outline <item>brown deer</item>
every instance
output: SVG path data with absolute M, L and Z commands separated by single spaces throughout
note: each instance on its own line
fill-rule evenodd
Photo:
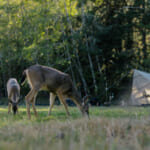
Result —
M 47 90 L 50 94 L 50 106 L 48 114 L 49 116 L 50 114 L 55 101 L 55 97 L 58 96 L 59 99 L 64 106 L 67 114 L 68 116 L 70 115 L 68 109 L 65 99 L 67 98 L 71 98 L 78 107 L 82 114 L 88 116 L 89 114 L 89 110 L 87 102 L 88 97 L 87 96 L 83 98 L 83 102 L 79 94 L 75 88 L 72 81 L 70 76 L 67 74 L 53 68 L 40 65 L 34 65 L 32 66 L 31 66 L 25 70 L 24 69 L 23 75 L 21 81 L 21 85 L 23 85 L 25 81 L 26 77 L 27 79 L 31 89 L 29 93 L 25 96 L 25 98 L 27 109 L 27 113 L 29 118 L 31 117 L 30 112 L 30 104 L 31 102 L 36 118 L 37 116 L 37 114 L 35 106 L 35 102 L 36 96 L 39 90 Z
M 8 113 L 12 112 L 11 111 L 11 107 L 12 105 L 12 110 L 15 115 L 17 111 L 18 113 L 18 106 L 20 94 L 20 86 L 15 78 L 10 78 L 7 83 L 7 90 L 9 102 L 8 107 Z

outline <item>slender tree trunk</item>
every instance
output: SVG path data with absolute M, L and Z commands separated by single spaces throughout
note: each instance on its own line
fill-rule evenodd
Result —
M 75 65 L 78 71 L 80 76 L 83 83 L 85 93 L 88 93 L 88 90 L 86 81 L 84 77 L 82 68 L 78 54 L 76 48 L 76 44 L 74 38 L 73 40 L 73 35 L 74 31 L 73 30 L 71 21 L 70 21 L 67 9 L 65 0 L 64 0 L 64 4 L 67 18 L 69 26 L 70 26 L 71 35 L 74 49 L 74 52 L 77 59 L 77 64 L 75 61 Z
M 89 52 L 89 48 L 88 44 L 87 35 L 85 34 L 86 43 L 87 53 L 90 66 L 91 74 L 92 74 L 93 82 L 95 90 L 95 94 L 97 94 L 98 90 L 97 84 L 96 81 L 94 69 L 92 60 L 91 56 Z
M 7 9 L 6 7 L 8 14 L 7 12 L 8 22 L 10 21 L 10 16 L 9 7 L 10 3 L 9 5 L 9 0 L 7 0 Z M 7 57 L 9 58 L 13 57 L 11 55 L 11 48 L 9 44 L 7 45 L 8 47 L 8 53 Z M 10 62 L 8 65 L 9 70 L 8 68 L 8 76 L 11 76 L 11 70 L 12 68 Z M 7 37 L 9 42 L 10 40 L 10 36 L 9 32 L 10 34 L 9 30 L 11 29 L 8 29 L 8 36 Z
M 67 53 L 67 57 L 70 63 L 70 68 L 72 76 L 73 82 L 76 88 L 76 81 L 75 76 L 73 70 L 72 65 L 71 61 L 72 63 L 71 57 L 68 46 L 67 45 L 66 43 L 65 45 L 65 39 L 63 37 L 63 43 L 66 47 Z M 61 23 L 62 26 L 61 31 L 63 35 L 64 33 L 64 28 L 62 20 Z
M 49 29 L 45 29 L 46 42 L 46 49 L 49 49 L 49 41 L 48 34 L 49 36 L 48 30 Z M 45 57 L 48 59 L 46 59 L 48 67 L 50 65 L 49 52 L 48 50 L 47 52 L 47 56 Z
M 100 75 L 102 74 L 101 68 L 98 56 L 96 54 L 96 61 L 98 66 L 98 70 Z
M 2 69 L 2 76 L 3 80 L 2 78 L 3 83 L 3 87 L 7 87 L 6 86 L 6 82 L 7 82 L 5 77 L 5 73 L 4 69 L 5 71 L 3 64 L 2 56 L 0 56 L 0 60 Z M 4 93 L 5 95 L 3 96 L 7 96 L 7 92 L 6 88 L 4 88 Z
M 91 74 L 92 74 L 93 82 L 95 90 L 96 95 L 98 91 L 98 89 L 96 81 L 94 69 L 92 60 L 91 56 L 89 52 L 89 47 L 88 43 L 87 34 L 85 33 L 86 44 L 86 48 L 89 62 L 90 66 Z M 82 26 L 84 29 L 85 25 L 85 21 L 84 8 L 84 0 L 82 0 Z
M 144 59 L 148 58 L 147 57 L 147 50 L 146 37 L 146 31 L 145 26 L 144 26 L 142 30 L 142 40 L 143 46 L 142 50 L 144 55 Z M 146 24 L 145 21 L 145 0 L 143 0 L 142 5 L 143 11 L 142 9 L 143 14 L 142 23 L 145 25 Z

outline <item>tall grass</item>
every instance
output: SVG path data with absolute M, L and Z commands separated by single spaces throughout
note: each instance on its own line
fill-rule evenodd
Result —
M 117 107 L 111 107 L 107 108 L 103 107 L 94 107 L 90 109 L 90 119 L 82 118 L 77 108 L 73 107 L 69 108 L 70 114 L 71 112 L 71 117 L 68 119 L 64 109 L 61 105 L 53 108 L 51 116 L 47 116 L 48 107 L 38 107 L 38 119 L 35 118 L 33 112 L 31 121 L 27 119 L 26 111 L 26 107 L 21 107 L 18 114 L 14 117 L 12 114 L 8 115 L 6 107 L 0 107 L 0 114 L 1 117 L 0 122 L 0 150 L 9 150 L 7 149 L 16 150 L 46 150 L 50 149 L 65 150 L 129 150 L 146 150 L 150 149 L 150 117 L 149 119 L 150 112 L 150 108 L 132 107 L 127 107 L 123 108 Z

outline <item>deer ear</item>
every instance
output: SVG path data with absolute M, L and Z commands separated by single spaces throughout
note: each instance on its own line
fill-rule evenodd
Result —
M 88 95 L 87 95 L 83 97 L 83 104 L 87 104 L 90 96 Z

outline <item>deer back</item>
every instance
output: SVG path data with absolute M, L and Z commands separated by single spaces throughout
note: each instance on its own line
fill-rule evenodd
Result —
M 32 66 L 27 69 L 26 70 L 27 79 L 29 84 L 31 88 L 38 88 L 42 90 L 47 90 L 51 92 L 55 93 L 60 89 L 64 91 L 64 92 L 72 88 L 72 82 L 70 76 L 67 74 L 53 68 L 39 65 L 35 65 L 33 66 Z

